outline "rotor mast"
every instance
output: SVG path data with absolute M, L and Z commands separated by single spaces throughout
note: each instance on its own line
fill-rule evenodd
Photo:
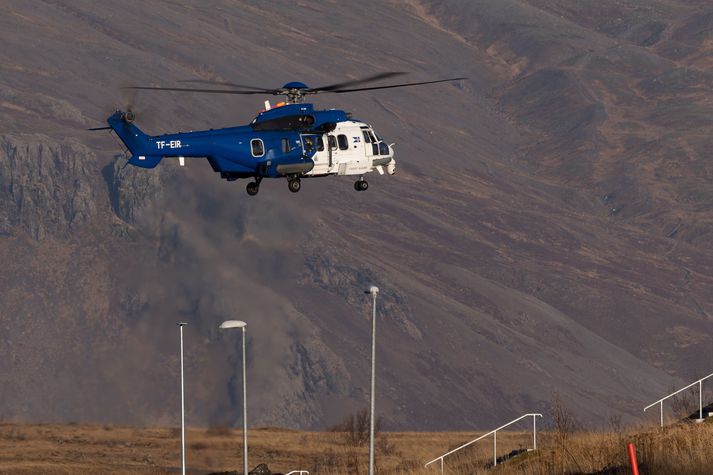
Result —
M 304 96 L 309 93 L 309 89 L 307 85 L 301 82 L 291 82 L 286 84 L 281 88 L 275 91 L 275 94 L 280 94 L 285 96 L 287 104 L 299 104 L 304 103 Z

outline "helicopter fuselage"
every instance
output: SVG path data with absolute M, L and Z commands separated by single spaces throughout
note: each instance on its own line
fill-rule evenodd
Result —
M 301 178 L 334 175 L 360 175 L 354 187 L 361 192 L 368 187 L 362 175 L 375 170 L 391 174 L 396 173 L 392 147 L 384 142 L 368 124 L 351 119 L 346 112 L 339 110 L 316 111 L 311 104 L 300 103 L 285 105 L 263 111 L 248 125 L 228 128 L 150 136 L 145 134 L 133 124 L 133 115 L 118 111 L 108 118 L 108 123 L 132 153 L 128 164 L 144 168 L 154 168 L 163 158 L 178 158 L 182 166 L 187 158 L 206 158 L 213 170 L 229 181 L 241 178 L 255 178 L 248 186 L 248 194 L 256 194 L 261 179 L 287 177 L 290 191 L 299 191 Z

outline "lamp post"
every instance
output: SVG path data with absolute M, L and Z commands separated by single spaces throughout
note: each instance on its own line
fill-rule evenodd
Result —
M 243 475 L 248 475 L 248 449 L 247 426 L 247 402 L 246 379 L 246 354 L 245 331 L 247 325 L 244 321 L 231 320 L 223 322 L 220 326 L 221 329 L 225 329 L 238 328 L 242 329 L 242 382 L 243 404 L 243 466 L 244 468 Z
M 378 287 L 372 286 L 364 293 L 371 294 L 372 298 L 372 321 L 371 344 L 371 385 L 370 408 L 370 436 L 369 459 L 369 475 L 374 475 L 374 436 L 375 414 L 375 365 L 376 343 L 376 297 L 379 291 Z
M 185 415 L 184 392 L 184 368 L 183 345 L 183 327 L 188 324 L 184 322 L 178 323 L 180 335 L 180 369 L 181 391 L 181 443 L 182 475 L 186 475 L 185 448 Z

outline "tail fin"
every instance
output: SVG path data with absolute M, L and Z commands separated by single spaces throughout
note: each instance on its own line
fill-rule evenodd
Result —
M 133 112 L 128 112 L 116 111 L 113 115 L 108 118 L 107 122 L 111 128 L 117 135 L 129 150 L 132 155 L 129 161 L 130 164 L 144 168 L 153 168 L 160 162 L 163 157 L 155 154 L 156 150 L 154 149 L 150 140 L 150 136 L 141 131 L 137 126 L 133 125 Z

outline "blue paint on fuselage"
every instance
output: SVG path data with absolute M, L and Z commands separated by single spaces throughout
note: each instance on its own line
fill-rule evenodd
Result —
M 206 157 L 214 170 L 226 178 L 257 177 L 277 177 L 283 175 L 277 171 L 277 166 L 311 162 L 316 151 L 314 147 L 306 148 L 301 138 L 307 135 L 313 136 L 313 140 L 338 122 L 348 120 L 348 115 L 342 110 L 315 111 L 312 104 L 290 104 L 262 112 L 248 125 L 219 129 L 150 136 L 144 133 L 132 123 L 125 121 L 123 112 L 118 111 L 106 120 L 131 152 L 130 164 L 145 168 L 153 168 L 165 157 Z

